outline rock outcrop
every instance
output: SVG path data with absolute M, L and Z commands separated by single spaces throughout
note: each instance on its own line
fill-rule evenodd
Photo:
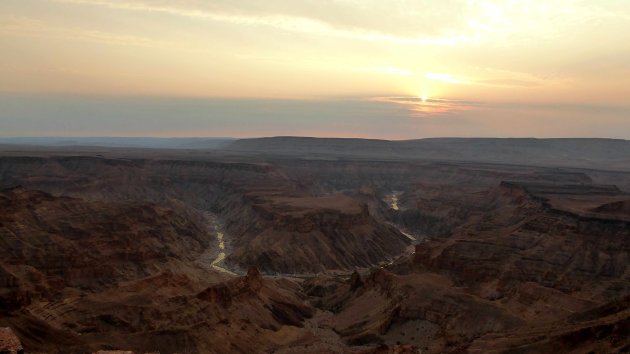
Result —
M 288 196 L 281 194 L 260 194 L 252 192 L 245 197 L 237 197 L 235 201 L 228 204 L 224 212 L 227 230 L 235 239 L 232 252 L 227 259 L 229 263 L 237 267 L 253 264 L 267 273 L 293 274 L 300 273 L 315 273 L 328 270 L 348 270 L 357 267 L 367 267 L 388 260 L 401 253 L 410 243 L 409 239 L 392 226 L 378 221 L 370 214 L 366 205 L 344 195 L 314 197 L 302 195 Z M 247 214 L 249 222 L 244 224 L 238 220 L 237 215 Z
M 27 352 L 92 352 L 121 349 L 135 352 L 188 353 L 266 352 L 293 353 L 347 352 L 352 353 L 572 352 L 627 352 L 630 240 L 627 207 L 630 174 L 622 172 L 430 161 L 258 157 L 185 152 L 120 150 L 103 152 L 106 157 L 70 155 L 69 151 L 33 156 L 15 150 L 12 157 L 0 157 L 0 186 L 17 186 L 0 192 L 0 326 L 10 327 Z M 235 275 L 209 265 L 226 255 L 221 266 L 241 274 Z
M 0 327 L 0 353 L 5 354 L 23 354 L 24 350 L 20 341 L 11 328 L 5 327 Z
M 3 241 L 0 251 L 0 283 L 7 284 L 3 289 L 20 294 L 30 293 L 31 296 L 52 299 L 66 287 L 92 289 L 100 289 L 128 280 L 149 275 L 157 270 L 160 264 L 164 265 L 173 261 L 194 259 L 209 246 L 213 238 L 206 230 L 199 217 L 191 210 L 180 207 L 176 209 L 149 203 L 118 203 L 86 201 L 78 198 L 58 197 L 39 191 L 18 187 L 0 192 L 0 235 Z M 11 294 L 11 302 L 26 303 L 28 299 L 20 299 Z

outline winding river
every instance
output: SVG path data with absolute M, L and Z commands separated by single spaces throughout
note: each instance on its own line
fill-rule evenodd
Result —
M 216 245 L 211 246 L 202 255 L 200 259 L 200 263 L 214 270 L 227 274 L 234 275 L 239 275 L 222 266 L 226 256 L 226 244 L 225 235 L 218 220 L 217 216 L 210 212 L 204 212 L 204 216 L 206 220 L 210 233 L 216 235 Z
M 397 191 L 392 191 L 392 193 L 388 195 L 387 196 L 387 200 L 390 207 L 392 209 L 396 211 L 400 211 L 399 202 L 399 198 L 402 193 L 403 192 Z M 411 240 L 416 242 L 417 238 L 416 237 L 406 232 L 396 225 L 392 224 L 394 226 L 405 236 Z

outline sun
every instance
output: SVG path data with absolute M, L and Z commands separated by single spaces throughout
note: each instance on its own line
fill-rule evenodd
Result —
M 420 95 L 420 98 L 423 103 L 425 103 L 429 98 L 427 94 L 425 93 L 424 93 Z

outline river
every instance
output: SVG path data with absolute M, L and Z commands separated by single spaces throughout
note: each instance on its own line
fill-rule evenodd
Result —
M 226 274 L 235 275 L 239 275 L 224 267 L 223 263 L 226 257 L 226 239 L 225 234 L 216 215 L 210 212 L 204 212 L 204 216 L 210 233 L 216 235 L 216 243 L 207 249 L 200 257 L 199 262 L 206 267 Z

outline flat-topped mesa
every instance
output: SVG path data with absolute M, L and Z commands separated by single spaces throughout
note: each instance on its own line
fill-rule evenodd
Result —
M 367 204 L 350 196 L 340 194 L 325 196 L 275 194 L 253 191 L 243 198 L 234 198 L 228 203 L 223 216 L 228 233 L 232 236 L 233 252 L 226 258 L 229 265 L 242 268 L 254 264 L 261 272 L 290 274 L 305 273 L 315 273 L 328 270 L 348 270 L 358 267 L 365 267 L 379 263 L 403 252 L 410 240 L 393 226 L 378 221 L 371 215 Z
M 590 221 L 609 221 L 630 222 L 630 195 L 623 192 L 615 185 L 593 184 L 564 184 L 503 181 L 499 187 L 500 194 L 512 199 L 511 203 L 521 203 L 525 201 L 531 201 L 530 206 L 538 205 L 549 211 Z
M 599 213 L 613 214 L 615 215 L 624 216 L 630 219 L 630 198 L 629 200 L 625 200 L 608 203 L 606 203 L 592 209 L 591 211 Z
M 539 197 L 547 195 L 619 195 L 621 192 L 617 186 L 613 185 L 591 184 L 572 184 L 550 183 L 540 183 L 521 181 L 502 181 L 500 186 L 506 190 L 512 189 L 515 190 L 521 189 L 534 196 Z
M 358 157 L 365 158 L 383 158 L 403 160 L 427 160 L 519 164 L 527 165 L 601 168 L 628 171 L 630 161 L 627 152 L 630 148 L 630 141 L 619 139 L 564 138 L 556 139 L 512 138 L 434 138 L 394 141 L 371 139 L 341 138 L 323 138 L 279 136 L 273 137 L 244 139 L 236 140 L 225 145 L 225 149 L 232 152 L 253 153 L 257 155 L 312 156 Z
M 350 225 L 360 223 L 369 217 L 369 211 L 367 205 L 359 202 L 347 196 L 341 195 L 333 195 L 335 196 L 317 197 L 280 197 L 268 198 L 264 204 L 259 204 L 254 206 L 255 210 L 260 213 L 262 217 L 273 222 L 274 228 L 294 232 L 306 233 L 325 226 L 329 227 L 331 224 L 346 225 Z

